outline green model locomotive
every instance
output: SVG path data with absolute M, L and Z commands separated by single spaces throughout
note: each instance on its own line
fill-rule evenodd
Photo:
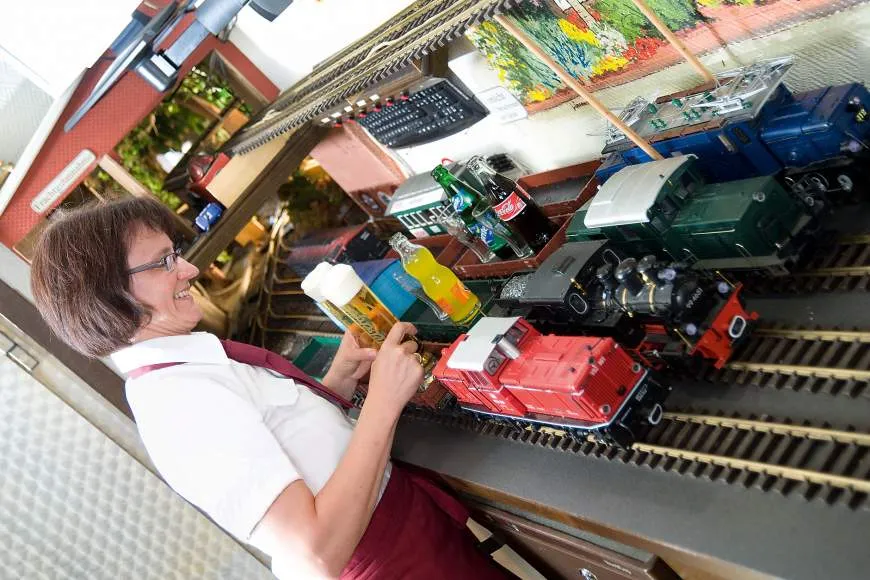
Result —
M 652 254 L 691 264 L 694 268 L 708 270 L 762 270 L 772 274 L 784 274 L 798 258 L 815 226 L 818 208 L 812 208 L 785 190 L 773 177 L 768 176 L 707 185 L 698 171 L 695 155 L 688 155 L 625 167 L 607 181 L 593 199 L 576 212 L 567 231 L 567 241 L 606 239 L 630 255 Z

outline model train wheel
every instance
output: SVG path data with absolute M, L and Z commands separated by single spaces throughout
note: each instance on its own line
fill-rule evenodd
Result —
M 848 192 L 852 192 L 854 188 L 854 183 L 851 177 L 847 174 L 841 174 L 837 176 L 837 181 L 843 191 Z
M 621 448 L 628 448 L 636 441 L 636 436 L 634 432 L 622 423 L 613 423 L 607 430 L 605 437 L 605 442 Z

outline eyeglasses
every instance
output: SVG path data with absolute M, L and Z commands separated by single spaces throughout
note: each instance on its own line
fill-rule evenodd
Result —
M 176 268 L 178 257 L 181 252 L 180 248 L 175 248 L 168 254 L 156 261 L 138 266 L 130 269 L 126 272 L 129 276 L 140 272 L 162 268 L 171 273 Z

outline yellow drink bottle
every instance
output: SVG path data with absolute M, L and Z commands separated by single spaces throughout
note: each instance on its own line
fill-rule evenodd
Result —
M 400 256 L 404 269 L 419 282 L 424 291 L 449 317 L 455 324 L 468 325 L 479 315 L 481 306 L 479 298 L 466 287 L 450 269 L 437 262 L 431 253 L 427 248 L 411 243 L 402 233 L 397 233 L 390 240 L 390 244 Z

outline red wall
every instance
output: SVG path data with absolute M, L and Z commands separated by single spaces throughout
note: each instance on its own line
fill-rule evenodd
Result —
M 42 215 L 31 211 L 30 202 L 82 149 L 91 149 L 98 159 L 112 150 L 121 139 L 158 105 L 163 95 L 157 92 L 135 73 L 127 73 L 88 113 L 70 133 L 63 133 L 63 125 L 86 97 L 110 63 L 104 59 L 88 71 L 5 211 L 0 218 L 0 242 L 10 248 L 19 241 L 42 219 Z M 266 76 L 231 43 L 221 43 L 213 36 L 203 43 L 185 63 L 178 76 L 182 77 L 215 48 L 230 62 L 270 101 L 277 97 L 279 90 Z M 166 43 L 171 42 L 189 23 L 193 16 L 188 16 Z M 60 203 L 60 198 L 52 207 Z

